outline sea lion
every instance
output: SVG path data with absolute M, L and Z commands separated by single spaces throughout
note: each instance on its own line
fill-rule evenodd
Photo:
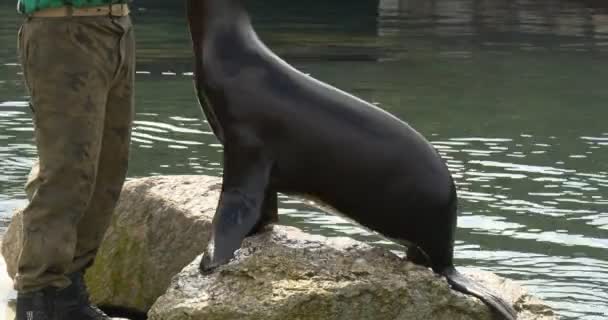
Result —
M 428 141 L 405 122 L 373 105 L 300 72 L 274 54 L 258 39 L 242 0 L 187 0 L 187 11 L 195 58 L 195 86 L 204 113 L 214 133 L 223 145 L 223 185 L 217 210 L 213 220 L 213 231 L 201 263 L 201 271 L 208 271 L 229 261 L 245 237 L 278 220 L 277 207 L 277 192 L 307 195 L 319 200 L 360 224 L 400 243 L 408 244 L 407 256 L 410 261 L 427 267 L 444 276 L 455 290 L 476 296 L 508 320 L 516 320 L 516 313 L 510 305 L 496 295 L 457 272 L 453 264 L 454 238 L 457 220 L 457 196 L 454 181 L 444 161 Z

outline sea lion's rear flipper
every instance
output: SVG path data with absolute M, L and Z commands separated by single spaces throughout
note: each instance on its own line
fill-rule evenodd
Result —
M 447 277 L 448 282 L 454 290 L 477 297 L 481 300 L 506 320 L 517 320 L 517 313 L 510 304 L 488 289 L 479 284 L 472 281 L 460 273 L 453 267 L 449 267 L 444 269 L 441 273 Z
M 263 150 L 253 147 L 243 146 L 235 144 L 230 144 L 225 146 L 224 155 L 224 168 L 223 183 L 218 206 L 214 217 L 212 235 L 203 256 L 200 267 L 202 272 L 207 272 L 229 261 L 233 257 L 234 251 L 240 248 L 243 239 L 255 229 L 263 219 L 263 206 L 268 193 L 269 180 L 272 163 L 264 154 Z

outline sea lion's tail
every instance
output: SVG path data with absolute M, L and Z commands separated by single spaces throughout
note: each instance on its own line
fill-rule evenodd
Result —
M 459 272 L 452 266 L 451 266 L 444 269 L 441 274 L 447 277 L 448 282 L 454 290 L 477 297 L 503 317 L 506 320 L 517 320 L 517 313 L 510 304 L 509 304 L 503 299 L 499 297 L 488 289 L 479 284 L 472 281 Z

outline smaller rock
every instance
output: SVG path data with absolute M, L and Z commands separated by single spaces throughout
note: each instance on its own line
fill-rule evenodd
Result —
M 86 280 L 93 302 L 98 305 L 123 308 L 143 313 L 147 312 L 156 299 L 163 294 L 170 283 L 171 278 L 196 257 L 205 247 L 208 240 L 213 216 L 218 201 L 221 179 L 217 177 L 203 176 L 159 176 L 131 180 L 125 183 L 116 209 L 93 266 L 87 271 Z M 17 259 L 20 251 L 22 227 L 21 210 L 16 210 L 3 239 L 2 254 L 6 260 L 8 275 L 13 279 L 17 271 Z
M 14 306 L 11 308 L 11 301 L 17 296 L 13 289 L 13 282 L 6 271 L 6 265 L 4 261 L 3 257 L 0 256 L 0 319 L 4 319 L 9 320 L 15 318 L 14 310 Z M 0 246 L 2 245 L 0 240 Z
M 158 176 L 131 180 L 125 184 L 112 220 L 94 264 L 87 272 L 86 279 L 93 301 L 99 305 L 126 308 L 133 311 L 146 313 L 159 296 L 163 294 L 169 285 L 172 277 L 204 250 L 210 235 L 212 219 L 216 208 L 221 187 L 221 179 L 216 177 L 202 176 Z
M 14 279 L 16 275 L 18 266 L 17 264 L 19 255 L 21 250 L 21 243 L 19 240 L 22 236 L 22 210 L 14 210 L 11 222 L 2 238 L 2 242 L 0 245 L 4 263 L 5 261 L 7 275 L 12 279 Z

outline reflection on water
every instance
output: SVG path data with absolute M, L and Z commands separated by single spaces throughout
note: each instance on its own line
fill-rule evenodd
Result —
M 608 10 L 599 2 L 533 0 L 382 0 L 377 6 L 364 2 L 356 5 L 343 1 L 313 1 L 301 4 L 270 0 L 260 3 L 251 2 L 255 22 L 264 41 L 306 73 L 354 93 L 405 119 L 431 140 L 446 161 L 457 182 L 461 211 L 456 252 L 458 265 L 485 269 L 516 279 L 553 305 L 565 319 L 603 320 L 608 312 L 608 130 L 605 124 L 608 69 Z M 130 177 L 163 174 L 221 174 L 221 147 L 203 120 L 193 93 L 189 42 L 179 5 L 174 9 L 139 8 L 135 12 L 139 49 L 137 88 L 138 111 L 133 137 L 133 152 Z M 35 155 L 32 138 L 30 113 L 15 58 L 14 38 L 19 18 L 13 15 L 13 6 L 0 5 L 0 19 L 10 27 L 0 30 L 0 219 L 10 219 L 11 209 L 24 204 L 23 182 Z M 346 221 L 311 208 L 294 199 L 281 197 L 282 222 L 327 235 L 347 235 L 393 249 L 401 254 L 403 249 Z

